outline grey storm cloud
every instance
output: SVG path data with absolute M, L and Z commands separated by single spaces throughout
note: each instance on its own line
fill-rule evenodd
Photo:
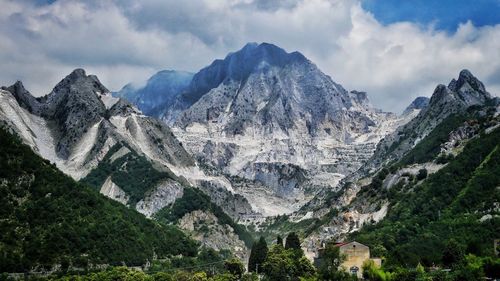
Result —
M 500 91 L 500 25 L 477 27 L 470 22 L 462 24 L 453 34 L 405 21 L 384 26 L 360 6 L 359 0 L 291 0 L 279 1 L 253 0 L 148 0 L 144 1 L 128 0 L 60 0 L 53 2 L 0 0 L 0 61 L 0 84 L 8 84 L 21 79 L 35 95 L 47 94 L 57 82 L 74 68 L 83 67 L 95 74 L 113 91 L 130 82 L 140 83 L 159 70 L 170 69 L 196 71 L 232 51 L 238 50 L 248 42 L 270 42 L 291 51 L 299 51 L 318 65 L 322 70 L 347 88 L 367 91 L 373 104 L 385 110 L 400 111 L 418 95 L 430 96 L 438 83 L 447 83 L 466 67 L 484 81 L 488 90 L 496 96 Z

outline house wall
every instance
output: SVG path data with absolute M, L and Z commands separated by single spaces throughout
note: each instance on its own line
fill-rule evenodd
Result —
M 346 256 L 346 260 L 343 262 L 342 267 L 344 267 L 347 272 L 351 272 L 352 267 L 358 267 L 357 275 L 360 279 L 362 276 L 362 266 L 365 261 L 370 259 L 370 252 L 369 247 L 356 242 L 352 242 L 347 244 L 340 246 L 340 253 Z

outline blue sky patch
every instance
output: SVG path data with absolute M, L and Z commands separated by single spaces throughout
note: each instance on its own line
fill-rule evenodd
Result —
M 374 14 L 375 18 L 384 24 L 389 24 L 402 21 L 409 21 L 424 25 L 433 24 L 439 29 L 454 32 L 460 23 L 464 23 L 469 19 L 476 26 L 494 25 L 500 23 L 500 0 L 363 0 L 362 5 L 364 9 Z

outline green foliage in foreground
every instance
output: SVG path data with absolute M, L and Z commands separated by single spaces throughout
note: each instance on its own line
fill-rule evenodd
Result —
M 274 281 L 289 280 L 301 280 L 298 278 L 310 278 L 315 277 L 316 269 L 304 255 L 302 250 L 292 249 L 286 249 L 280 245 L 273 245 L 269 251 L 262 267 L 262 272 L 264 273 L 265 279 L 264 280 Z
M 240 239 L 244 242 L 247 247 L 251 247 L 253 240 L 252 236 L 245 227 L 234 222 L 221 208 L 211 201 L 209 196 L 197 189 L 185 186 L 183 196 L 175 201 L 173 205 L 162 209 L 154 216 L 158 221 L 166 223 L 175 223 L 185 215 L 196 210 L 209 211 L 217 217 L 220 224 L 225 224 L 231 226 Z
M 354 239 L 371 247 L 373 256 L 385 257 L 388 268 L 402 265 L 414 267 L 420 263 L 426 266 L 434 264 L 447 264 L 442 255 L 448 240 L 453 239 L 459 242 L 464 248 L 464 252 L 484 257 L 493 256 L 493 240 L 498 238 L 500 231 L 500 218 L 496 214 L 493 208 L 500 200 L 500 193 L 497 188 L 500 184 L 500 128 L 488 134 L 483 134 L 469 141 L 460 154 L 449 162 L 446 166 L 419 183 L 411 182 L 403 185 L 389 198 L 391 205 L 386 218 L 377 224 L 364 227 L 360 232 L 351 235 L 350 239 Z M 493 216 L 484 218 L 485 214 L 493 214 Z
M 219 272 L 213 272 L 209 270 L 200 270 L 148 271 L 144 272 L 125 267 L 113 267 L 102 271 L 82 273 L 71 273 L 64 275 L 56 275 L 48 277 L 29 277 L 25 280 L 78 281 L 114 281 L 118 280 L 141 281 L 258 281 L 258 275 L 254 273 L 242 273 L 243 266 L 239 260 L 230 259 L 223 262 L 223 270 Z M 500 260 L 489 258 L 479 258 L 472 255 L 467 255 L 458 263 L 454 264 L 448 270 L 423 268 L 420 264 L 413 268 L 403 268 L 399 267 L 392 270 L 376 267 L 373 262 L 367 261 L 363 266 L 363 279 L 369 281 L 478 281 L 487 278 L 496 279 L 500 278 Z M 335 247 L 331 248 L 330 260 L 325 267 L 320 268 L 317 275 L 314 269 L 305 257 L 301 256 L 299 252 L 291 250 L 285 250 L 282 246 L 276 245 L 271 248 L 270 254 L 271 258 L 265 265 L 261 280 L 268 281 L 281 280 L 302 281 L 352 281 L 359 280 L 355 277 L 337 267 L 342 259 Z M 14 280 L 5 275 L 0 275 L 0 280 Z
M 248 267 L 249 271 L 256 272 L 263 275 L 264 279 L 263 280 L 273 281 L 290 280 L 316 280 L 316 269 L 304 255 L 302 249 L 298 248 L 290 248 L 286 249 L 281 243 L 273 244 L 269 250 L 265 240 L 262 236 L 259 240 L 254 243 L 250 256 Z M 295 233 L 291 234 L 292 240 L 296 237 Z M 300 246 L 300 242 L 297 236 L 297 241 Z
M 140 265 L 151 259 L 155 255 L 162 257 L 173 255 L 195 256 L 197 252 L 198 244 L 184 235 L 180 230 L 172 226 L 163 226 L 153 221 L 146 219 L 143 215 L 101 195 L 96 191 L 73 180 L 61 172 L 52 164 L 36 155 L 28 146 L 22 144 L 20 140 L 3 129 L 0 129 L 0 210 L 0 272 L 21 272 L 31 269 L 49 268 L 55 264 L 60 264 L 64 267 L 72 266 L 85 267 L 89 264 L 105 264 L 118 265 L 124 263 L 128 265 Z
M 357 277 L 352 275 L 348 273 L 345 269 L 341 268 L 342 264 L 345 260 L 346 257 L 340 254 L 340 248 L 333 243 L 327 243 L 322 255 L 321 259 L 319 262 L 318 274 L 319 280 L 341 280 L 346 281 L 353 280 L 357 280 Z
M 170 178 L 174 178 L 173 174 L 166 172 L 161 172 L 154 168 L 152 163 L 145 157 L 137 153 L 125 145 L 119 144 L 115 144 L 110 150 L 96 168 L 91 171 L 86 177 L 80 181 L 94 187 L 99 190 L 108 177 L 130 196 L 128 204 L 134 205 L 143 198 L 145 193 L 150 189 L 156 186 L 159 182 Z M 128 148 L 130 152 L 116 159 L 111 159 L 113 155 L 122 148 Z
M 164 272 L 145 272 L 125 267 L 114 267 L 106 270 L 84 274 L 79 274 L 41 278 L 32 277 L 30 280 L 73 281 L 118 281 L 122 280 L 133 281 L 235 281 L 239 280 L 246 281 L 257 281 L 258 279 L 256 275 L 250 274 L 241 274 L 241 276 L 233 274 L 228 270 L 225 270 L 223 273 L 213 274 L 204 271 L 192 272 L 186 271 Z M 0 276 L 0 280 L 11 280 L 6 277 Z
M 479 281 L 488 278 L 495 279 L 500 278 L 500 259 L 488 258 L 479 258 L 473 255 L 468 255 L 462 257 L 459 261 L 450 265 L 446 270 L 440 269 L 425 269 L 422 265 L 418 264 L 415 268 L 404 268 L 398 267 L 388 270 L 376 267 L 372 261 L 365 262 L 363 266 L 363 279 L 371 281 L 411 281 L 415 280 L 430 281 Z

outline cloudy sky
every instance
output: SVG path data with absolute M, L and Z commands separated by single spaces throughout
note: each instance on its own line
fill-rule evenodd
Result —
M 240 49 L 246 42 L 267 42 L 275 44 L 289 51 L 300 51 L 345 88 L 367 91 L 373 104 L 387 111 L 401 111 L 415 96 L 430 96 L 438 83 L 446 84 L 464 68 L 469 69 L 486 84 L 487 89 L 494 95 L 500 95 L 500 0 L 416 0 L 410 1 L 388 0 L 169 0 L 56 0 L 0 0 L 0 85 L 7 85 L 21 79 L 27 88 L 36 96 L 48 94 L 53 86 L 74 68 L 83 67 L 90 73 L 96 74 L 110 90 L 117 90 L 129 82 L 140 83 L 159 70 L 171 69 L 195 72 L 217 58 L 223 58 L 229 52 Z

